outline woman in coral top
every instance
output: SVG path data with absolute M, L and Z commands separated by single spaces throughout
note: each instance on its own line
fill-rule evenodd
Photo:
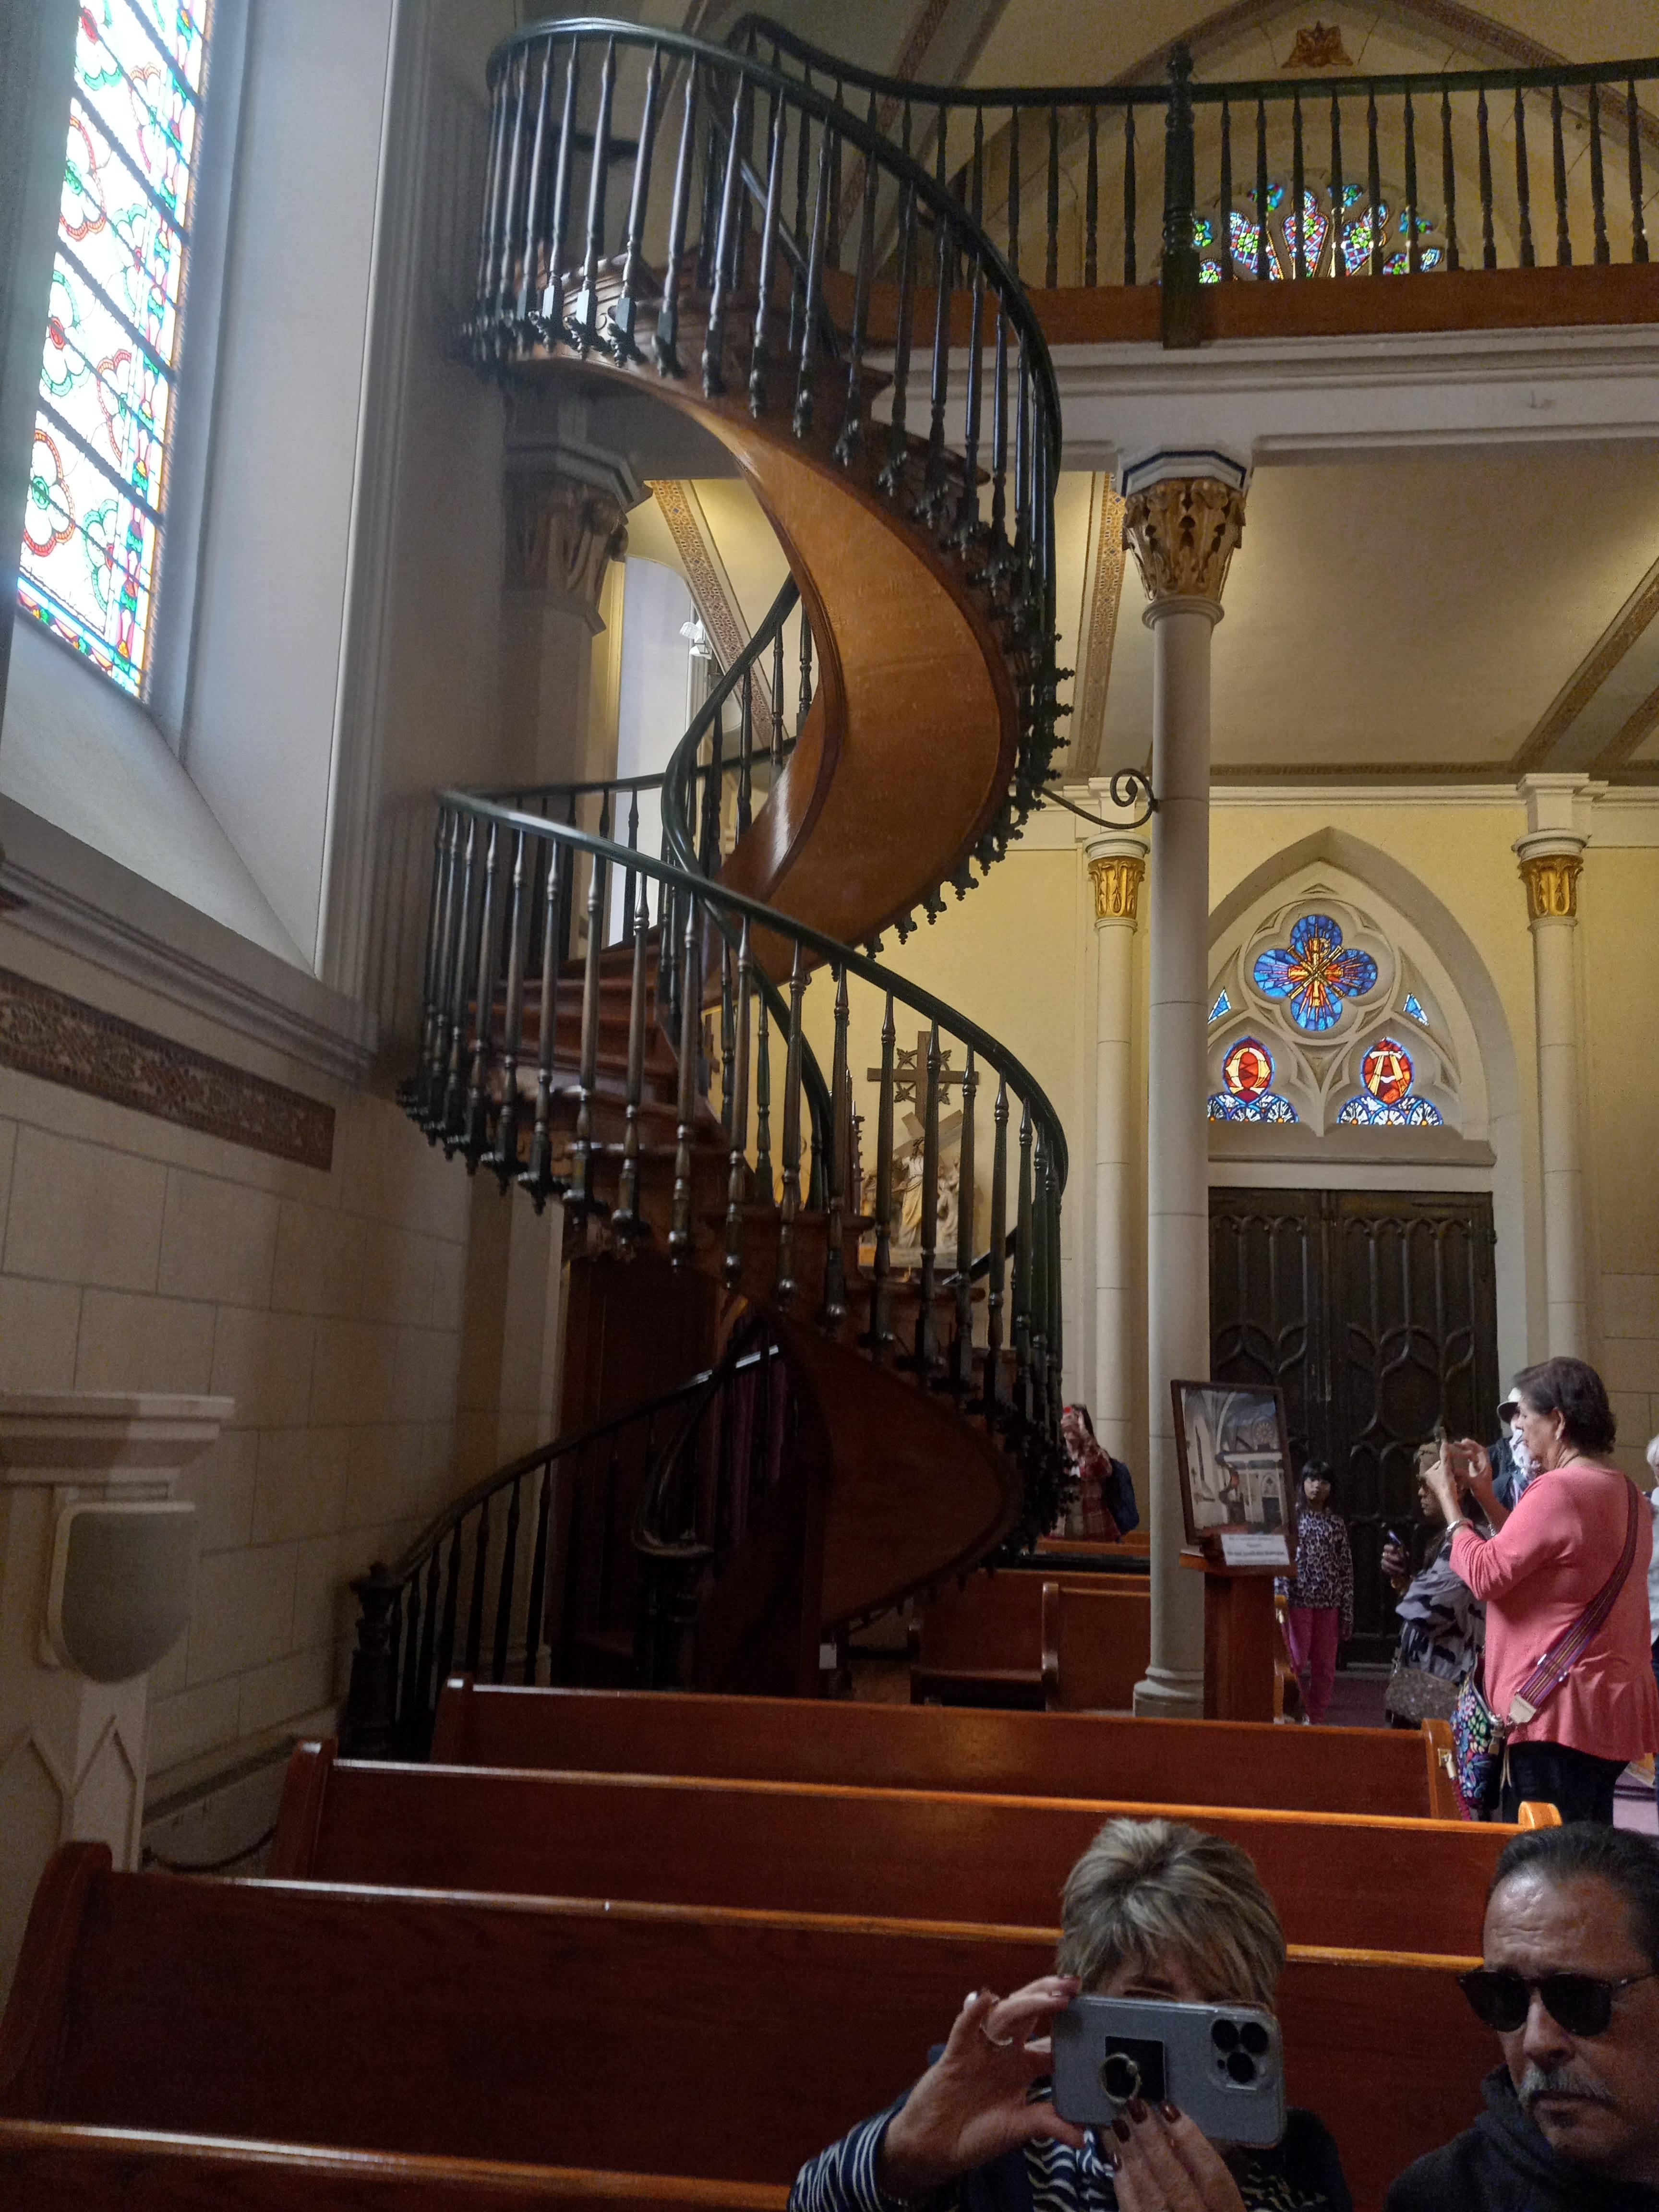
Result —
M 1490 1472 L 1479 1446 L 1452 1446 L 1427 1477 L 1451 1529 L 1450 1565 L 1473 1594 L 1486 1604 L 1485 1695 L 1500 1720 L 1541 1657 L 1574 1626 L 1619 1566 L 1626 1545 L 1634 1486 L 1608 1459 L 1616 1425 L 1599 1375 L 1583 1361 L 1562 1357 L 1526 1370 L 1517 1379 L 1523 1446 L 1542 1471 L 1507 1514 L 1492 1491 Z M 1612 1822 L 1614 1784 L 1625 1764 L 1659 1747 L 1659 1698 L 1651 1662 L 1646 1585 L 1654 1533 L 1649 1514 L 1638 1512 L 1631 1565 L 1610 1611 L 1559 1686 L 1510 1729 L 1499 1817 L 1512 1821 L 1524 1800 L 1552 1802 L 1563 1819 Z M 1483 1541 L 1463 1513 L 1462 1492 L 1477 1496 L 1494 1531 Z

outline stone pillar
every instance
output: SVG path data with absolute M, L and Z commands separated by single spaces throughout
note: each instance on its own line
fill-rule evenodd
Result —
M 1151 842 L 1147 1249 L 1150 1524 L 1152 1547 L 1151 1666 L 1134 1694 L 1135 1711 L 1164 1718 L 1202 1715 L 1204 1639 L 1201 1578 L 1180 1569 L 1183 1534 L 1170 1384 L 1173 1377 L 1206 1377 L 1210 1370 L 1206 1029 L 1208 952 L 1211 642 L 1229 563 L 1243 534 L 1245 468 L 1222 454 L 1163 454 L 1125 471 L 1125 533 L 1150 602 L 1144 617 L 1154 633 L 1152 783 L 1158 803 Z
M 567 477 L 538 461 L 511 467 L 507 477 L 502 725 L 506 773 L 532 780 L 580 780 L 611 773 L 612 763 L 591 758 L 593 641 L 607 627 L 600 610 L 610 565 L 626 557 L 627 511 L 614 490 Z
M 136 1866 L 144 1796 L 148 1674 L 187 1626 L 194 1538 L 188 1505 L 169 1506 L 179 1473 L 210 1447 L 235 1408 L 234 1400 L 194 1396 L 72 1393 L 0 1395 L 0 1990 L 9 1984 L 37 1881 L 53 1848 L 71 1838 L 108 1842 L 118 1869 Z M 130 1513 L 91 1527 L 71 1510 L 86 1505 L 148 1508 L 154 1520 Z
M 1588 833 L 1577 825 L 1578 778 L 1540 776 L 1525 779 L 1520 787 L 1528 806 L 1528 832 L 1515 845 L 1527 898 L 1534 952 L 1539 1119 L 1547 1304 L 1546 1356 L 1588 1357 L 1589 1342 L 1583 1232 L 1584 1201 L 1580 1127 L 1579 1015 L 1576 929 L 1578 880 Z
M 1135 1096 L 1133 1084 L 1134 944 L 1139 902 L 1149 842 L 1143 835 L 1124 833 L 1091 840 L 1086 848 L 1094 896 L 1097 953 L 1095 1169 L 1095 1355 L 1091 1409 L 1097 1436 L 1108 1452 L 1131 1463 L 1135 1172 Z

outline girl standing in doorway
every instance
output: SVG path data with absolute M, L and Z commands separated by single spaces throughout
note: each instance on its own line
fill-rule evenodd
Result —
M 1324 1721 L 1332 1697 L 1339 1644 L 1352 1637 L 1353 1622 L 1353 1580 L 1352 1554 L 1346 1522 L 1331 1507 L 1332 1471 L 1326 1462 L 1311 1459 L 1304 1464 L 1302 1477 L 1302 1505 L 1297 1522 L 1295 1572 L 1289 1581 L 1287 1633 L 1292 1662 L 1301 1682 L 1309 1719 L 1316 1725 Z

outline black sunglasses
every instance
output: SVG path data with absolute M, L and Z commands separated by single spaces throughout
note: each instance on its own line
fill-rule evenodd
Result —
M 1536 1990 L 1551 2017 L 1569 2034 L 1587 2039 L 1604 2034 L 1611 2024 L 1614 1999 L 1633 1984 L 1656 1977 L 1653 1971 L 1611 1981 L 1570 1972 L 1551 1974 L 1531 1979 L 1511 1969 L 1489 1970 L 1481 1967 L 1458 1977 L 1459 1985 L 1480 2021 L 1499 2034 L 1519 2031 L 1528 2020 L 1532 1995 Z

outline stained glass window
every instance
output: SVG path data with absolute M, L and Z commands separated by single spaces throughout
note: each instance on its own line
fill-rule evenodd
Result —
M 1429 1018 L 1418 996 L 1408 992 L 1404 1000 L 1403 1009 L 1406 1014 L 1425 1027 L 1430 1025 Z
M 1209 1013 L 1208 1021 L 1212 1024 L 1231 1013 L 1232 1010 L 1229 995 L 1224 988 L 1218 996 Z
M 128 692 L 140 694 L 149 670 L 155 575 L 166 525 L 167 475 L 203 98 L 210 0 L 81 0 L 62 200 L 20 566 L 19 596 L 22 610 Z
M 1362 950 L 1344 947 L 1342 928 L 1331 916 L 1310 913 L 1301 917 L 1291 929 L 1287 947 L 1262 952 L 1254 964 L 1253 977 L 1256 988 L 1271 999 L 1287 1000 L 1290 1017 L 1299 1028 L 1316 1034 L 1331 1029 L 1340 1018 L 1345 1000 L 1363 997 L 1376 987 L 1379 975 L 1375 959 Z
M 1398 1039 L 1383 1036 L 1366 1051 L 1361 1064 L 1362 1091 L 1344 1103 L 1337 1116 L 1339 1125 L 1419 1127 L 1443 1125 L 1443 1115 L 1431 1100 L 1413 1091 L 1414 1068 L 1408 1053 Z
M 1267 189 L 1266 274 L 1271 282 L 1294 278 L 1297 229 L 1303 229 L 1304 271 L 1308 276 L 1334 274 L 1336 251 L 1340 250 L 1346 274 L 1368 270 L 1373 243 L 1372 210 L 1368 193 L 1357 184 L 1344 185 L 1340 222 L 1334 221 L 1330 193 L 1304 187 L 1299 217 L 1284 184 L 1275 182 Z M 1441 265 L 1443 248 L 1428 241 L 1437 226 L 1434 217 L 1419 210 L 1413 216 L 1379 198 L 1376 226 L 1384 274 L 1408 273 L 1410 267 L 1410 226 L 1415 223 L 1419 270 L 1431 270 Z M 1231 209 L 1229 225 L 1235 278 L 1254 279 L 1257 274 L 1260 231 L 1253 213 Z M 1216 218 L 1207 216 L 1194 216 L 1194 241 L 1200 253 L 1200 280 L 1206 283 L 1223 281 Z M 1243 194 L 1249 208 L 1254 211 L 1256 194 L 1252 187 Z
M 1234 1045 L 1226 1054 L 1222 1069 L 1223 1090 L 1210 1097 L 1206 1118 L 1212 1121 L 1296 1122 L 1298 1117 L 1291 1101 L 1273 1091 L 1273 1060 L 1268 1049 L 1255 1037 L 1246 1037 Z

